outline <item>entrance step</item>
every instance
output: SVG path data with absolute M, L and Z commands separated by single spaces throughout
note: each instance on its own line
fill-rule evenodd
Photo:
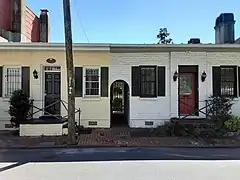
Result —
M 62 116 L 58 116 L 48 115 L 42 115 L 44 116 L 40 116 L 39 119 L 43 120 L 54 119 L 62 119 Z
M 179 118 L 181 119 L 177 118 L 171 118 L 171 121 L 180 123 L 181 124 L 214 124 L 214 122 L 215 121 L 204 118 L 185 118 L 183 119 Z
M 64 123 L 67 122 L 67 119 L 62 117 L 63 116 L 58 116 L 48 115 L 45 115 L 41 116 L 37 119 L 41 121 L 48 122 L 49 123 L 50 122 L 55 123 L 56 122 L 60 122 Z

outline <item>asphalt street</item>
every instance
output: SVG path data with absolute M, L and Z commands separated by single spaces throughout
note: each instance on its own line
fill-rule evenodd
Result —
M 240 165 L 240 158 L 239 149 L 211 148 L 83 148 L 73 149 L 69 148 L 61 149 L 39 149 L 0 149 L 0 180 L 18 179 L 33 180 L 50 180 L 54 179 L 63 180 L 67 179 L 102 180 L 113 179 L 117 180 L 148 179 L 154 180 L 160 179 L 167 180 L 171 179 L 178 180 L 194 179 L 197 180 L 214 179 L 223 180 L 228 179 L 235 180 L 239 179 L 240 173 L 238 170 Z
M 103 161 L 126 160 L 240 160 L 240 148 L 64 148 L 51 148 L 47 149 L 0 149 L 0 162 L 61 162 L 84 161 Z

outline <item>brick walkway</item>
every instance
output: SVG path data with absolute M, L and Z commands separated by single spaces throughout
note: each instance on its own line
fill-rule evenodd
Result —
M 207 147 L 219 146 L 234 147 L 240 147 L 240 139 L 232 138 L 212 139 L 208 139 L 208 141 L 199 139 L 200 140 L 195 140 L 189 137 L 157 137 L 146 135 L 144 137 L 144 130 L 140 130 L 140 136 L 132 136 L 132 131 L 128 128 L 113 128 L 111 129 L 95 129 L 89 134 L 81 134 L 78 138 L 78 147 L 118 147 L 122 146 L 133 147 Z M 40 137 L 21 137 L 12 135 L 8 133 L 0 134 L 0 148 L 9 148 L 13 147 L 17 148 L 40 147 L 53 147 L 66 146 L 67 142 L 67 136 L 47 137 L 46 136 Z M 133 130 L 136 132 L 137 130 Z

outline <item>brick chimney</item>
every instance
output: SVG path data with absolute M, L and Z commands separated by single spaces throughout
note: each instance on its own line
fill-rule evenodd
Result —
M 40 20 L 40 42 L 49 42 L 49 34 L 50 36 L 49 27 L 49 21 L 48 12 L 50 12 L 46 9 L 41 9 Z

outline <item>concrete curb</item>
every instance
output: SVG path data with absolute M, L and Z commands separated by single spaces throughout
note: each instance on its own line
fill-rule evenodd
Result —
M 70 148 L 77 148 L 81 149 L 86 148 L 188 148 L 195 149 L 193 148 L 203 149 L 210 148 L 208 149 L 225 148 L 232 148 L 230 149 L 236 148 L 240 148 L 240 145 L 236 146 L 232 146 L 228 145 L 224 146 L 225 145 L 213 146 L 183 146 L 185 145 L 179 146 L 136 146 L 118 145 L 120 146 L 114 145 L 116 146 L 112 145 L 58 145 L 54 146 L 28 146 L 30 147 L 24 146 L 19 146 L 5 147 L 1 147 L 0 145 L 0 149 L 30 149 L 28 150 L 35 149 L 53 149 Z

